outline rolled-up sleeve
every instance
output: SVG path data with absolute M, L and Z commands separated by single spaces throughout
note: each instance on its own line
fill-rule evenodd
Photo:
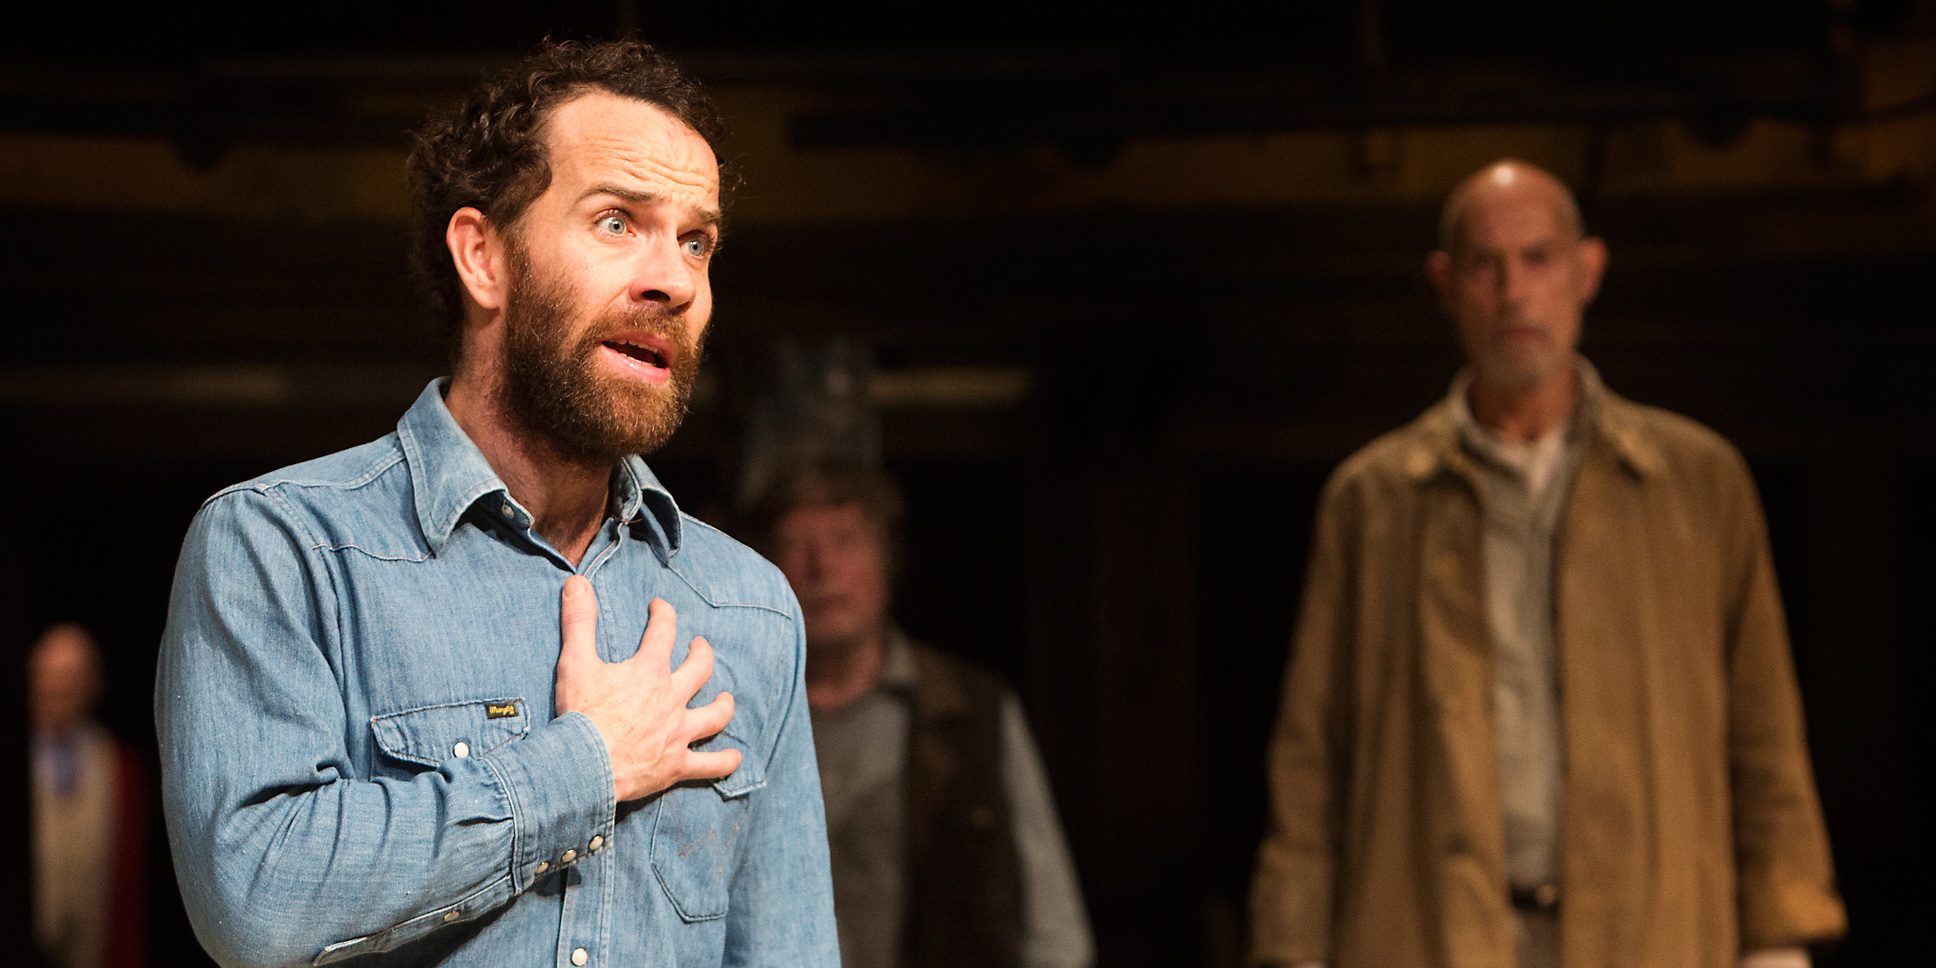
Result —
M 286 500 L 271 487 L 232 489 L 206 504 L 189 531 L 177 569 L 158 672 L 156 706 L 168 830 L 186 907 L 202 944 L 224 965 L 309 964 L 381 950 L 499 907 L 525 890 L 566 851 L 612 831 L 615 789 L 606 750 L 593 724 L 576 713 L 561 717 L 483 755 L 454 758 L 434 769 L 406 778 L 358 779 L 347 746 L 353 729 L 342 696 L 340 658 L 333 648 L 340 606 L 331 566 Z

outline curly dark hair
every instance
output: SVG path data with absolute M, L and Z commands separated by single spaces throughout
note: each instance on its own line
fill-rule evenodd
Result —
M 600 90 L 655 105 L 692 128 L 717 152 L 723 126 L 716 108 L 697 83 L 651 45 L 629 40 L 589 43 L 547 40 L 518 63 L 487 79 L 465 102 L 435 116 L 413 134 L 408 166 L 413 200 L 412 266 L 439 319 L 453 359 L 461 341 L 463 305 L 461 285 L 444 239 L 450 218 L 460 208 L 475 207 L 500 229 L 512 230 L 521 214 L 549 186 L 551 175 L 545 132 L 552 110 L 587 91 Z M 722 205 L 729 185 L 722 170 Z

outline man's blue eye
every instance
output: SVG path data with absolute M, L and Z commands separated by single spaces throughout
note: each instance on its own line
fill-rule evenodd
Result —
M 709 240 L 702 237 L 695 237 L 685 241 L 685 246 L 689 255 L 698 258 L 707 254 L 709 247 Z
M 625 231 L 626 223 L 624 219 L 616 215 L 603 217 L 599 223 L 601 229 L 613 234 L 621 234 Z

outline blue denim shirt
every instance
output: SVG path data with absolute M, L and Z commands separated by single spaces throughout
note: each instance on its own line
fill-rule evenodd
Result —
M 636 456 L 615 472 L 611 516 L 576 567 L 550 547 L 449 413 L 434 382 L 386 438 L 223 490 L 203 505 L 186 538 L 173 589 L 155 696 L 168 830 L 187 909 L 202 942 L 222 965 L 320 964 L 373 954 L 357 964 L 532 966 L 837 966 L 823 811 L 802 680 L 805 634 L 797 603 L 779 571 L 736 541 L 684 514 Z M 608 662 L 634 654 L 654 596 L 677 608 L 679 663 L 697 634 L 716 649 L 716 669 L 694 706 L 730 689 L 737 708 L 727 729 L 697 749 L 739 748 L 743 763 L 731 776 L 620 804 L 601 735 L 582 713 L 553 713 L 561 586 L 576 571 L 591 580 L 598 596 L 597 648 Z

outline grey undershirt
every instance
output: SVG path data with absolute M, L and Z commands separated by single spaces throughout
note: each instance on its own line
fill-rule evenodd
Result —
M 898 631 L 888 635 L 881 683 L 838 710 L 811 712 L 827 820 L 839 940 L 844 968 L 893 968 L 898 964 L 905 884 L 906 807 L 903 784 L 915 673 L 910 647 Z M 1022 961 L 1029 968 L 1083 968 L 1093 961 L 1093 945 L 1073 866 L 1055 812 L 1047 779 L 1018 702 L 1004 695 L 1001 712 L 1003 781 L 1008 795 L 1022 879 L 1024 911 Z

